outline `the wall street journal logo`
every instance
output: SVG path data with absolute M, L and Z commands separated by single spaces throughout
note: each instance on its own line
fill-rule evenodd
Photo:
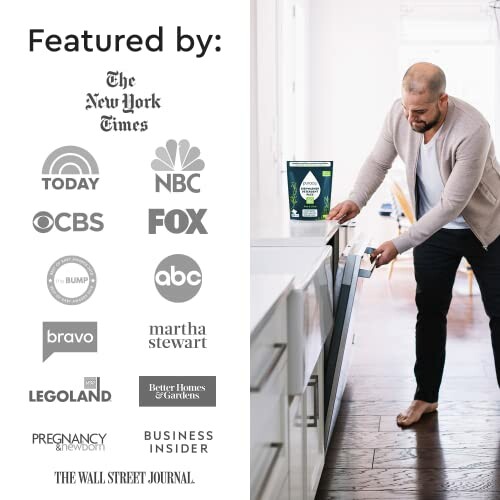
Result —
M 83 389 L 79 391 L 77 390 L 56 389 L 44 390 L 29 390 L 29 402 L 38 402 L 42 403 L 46 402 L 51 403 L 55 402 L 64 403 L 81 403 L 104 402 L 109 402 L 111 399 L 111 393 L 106 390 L 101 390 L 100 383 L 100 377 L 84 377 L 84 382 Z
M 152 169 L 156 172 L 161 172 L 155 175 L 155 190 L 158 192 L 165 190 L 171 193 L 175 193 L 189 191 L 193 193 L 200 193 L 200 171 L 204 170 L 205 165 L 204 161 L 200 158 L 200 150 L 196 147 L 191 147 L 189 141 L 185 139 L 178 141 L 172 139 L 167 141 L 165 147 L 161 146 L 156 149 L 156 157 L 151 164 Z
M 44 363 L 54 352 L 97 352 L 97 322 L 43 322 L 43 359 Z
M 74 146 L 64 146 L 53 151 L 47 158 L 44 163 L 42 170 L 42 182 L 46 190 L 52 189 L 57 190 L 95 190 L 99 177 L 98 178 L 99 171 L 97 163 L 93 156 L 86 150 L 80 147 Z
M 95 290 L 96 284 L 96 274 L 94 269 L 90 263 L 81 257 L 75 256 L 65 256 L 54 262 L 50 268 L 47 275 L 47 285 L 50 292 L 55 299 L 66 305 L 76 305 L 88 300 Z
M 202 283 L 202 273 L 200 268 L 194 259 L 182 254 L 175 254 L 167 257 L 161 261 L 156 270 L 154 278 L 156 287 L 161 296 L 172 302 L 178 303 L 185 302 L 193 298 L 197 294 L 201 287 Z
M 41 445 L 53 447 L 56 451 L 67 452 L 100 452 L 105 451 L 105 441 L 108 434 L 94 433 L 32 433 L 32 445 Z
M 103 214 L 99 213 L 85 214 L 87 213 L 69 213 L 65 212 L 53 215 L 45 211 L 41 211 L 34 215 L 32 222 L 34 229 L 40 233 L 47 233 L 54 229 L 58 231 L 65 232 L 73 231 L 74 232 L 81 232 L 88 231 L 99 232 L 103 230 L 104 224 L 102 221 Z

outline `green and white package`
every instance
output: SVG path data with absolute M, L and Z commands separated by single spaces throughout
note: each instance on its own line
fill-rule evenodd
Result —
M 326 218 L 330 210 L 330 205 L 332 185 L 332 181 L 333 161 L 287 161 L 287 167 L 288 189 L 290 214 L 290 218 L 296 220 L 321 220 Z

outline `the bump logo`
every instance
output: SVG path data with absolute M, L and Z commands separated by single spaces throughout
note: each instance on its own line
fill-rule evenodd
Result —
M 41 211 L 34 215 L 32 223 L 34 228 L 38 233 L 47 233 L 54 229 L 58 231 L 65 232 L 71 231 L 76 232 L 80 232 L 89 231 L 98 232 L 103 230 L 104 224 L 102 220 L 103 214 L 99 213 L 85 214 L 87 213 L 70 213 L 64 212 L 54 216 L 47 211 Z
M 42 170 L 42 181 L 46 190 L 52 189 L 57 190 L 95 190 L 98 180 L 99 169 L 95 158 L 86 150 L 77 146 L 65 146 L 57 149 L 50 154 L 45 161 Z
M 165 147 L 161 146 L 156 149 L 156 158 L 152 161 L 151 166 L 154 171 L 162 174 L 157 173 L 155 177 L 155 189 L 157 193 L 163 190 L 173 193 L 189 191 L 195 193 L 200 193 L 200 171 L 204 170 L 205 165 L 204 161 L 200 158 L 200 150 L 196 147 L 191 147 L 188 140 L 183 139 L 178 142 L 172 139 L 167 141 Z
M 74 256 L 66 256 L 59 259 L 52 264 L 47 275 L 47 286 L 52 296 L 58 301 L 66 305 L 75 305 L 80 304 L 89 299 L 94 292 L 96 287 L 96 274 L 94 269 L 91 264 L 82 257 Z
M 200 268 L 196 262 L 192 258 L 182 254 L 175 254 L 167 257 L 161 261 L 156 270 L 154 278 L 156 287 L 161 296 L 169 301 L 177 303 L 185 302 L 191 299 L 197 294 L 201 287 L 202 283 L 202 273 Z

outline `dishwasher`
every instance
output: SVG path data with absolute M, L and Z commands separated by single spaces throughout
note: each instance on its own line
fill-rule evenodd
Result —
M 371 263 L 369 256 L 374 249 L 368 246 L 368 239 L 360 237 L 353 244 L 347 244 L 343 251 L 339 256 L 334 271 L 333 309 L 334 319 L 333 331 L 325 341 L 325 361 L 324 400 L 325 422 L 325 450 L 328 449 L 334 427 L 339 411 L 346 383 L 352 347 L 354 331 L 352 327 L 351 319 L 356 297 L 356 292 L 360 290 L 363 281 L 357 278 L 370 278 L 375 267 L 375 262 Z

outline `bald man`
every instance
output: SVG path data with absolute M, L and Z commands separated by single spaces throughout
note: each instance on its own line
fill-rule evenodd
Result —
M 405 427 L 417 422 L 423 414 L 435 411 L 438 406 L 438 396 L 445 362 L 446 318 L 451 300 L 455 275 L 461 258 L 465 256 L 471 265 L 479 285 L 486 312 L 489 317 L 497 380 L 500 385 L 500 167 L 496 158 L 488 122 L 475 108 L 461 100 L 447 95 L 445 73 L 438 67 L 429 63 L 418 63 L 409 68 L 402 81 L 402 98 L 395 101 L 385 120 L 381 134 L 373 150 L 363 165 L 348 199 L 334 207 L 327 218 L 344 222 L 356 216 L 382 182 L 395 157 L 399 155 L 405 164 L 410 197 L 417 219 L 407 232 L 392 240 L 382 243 L 373 253 L 377 267 L 387 264 L 399 254 L 413 247 L 417 310 L 416 335 L 416 361 L 414 369 L 417 388 L 410 406 L 396 417 L 398 425 Z

